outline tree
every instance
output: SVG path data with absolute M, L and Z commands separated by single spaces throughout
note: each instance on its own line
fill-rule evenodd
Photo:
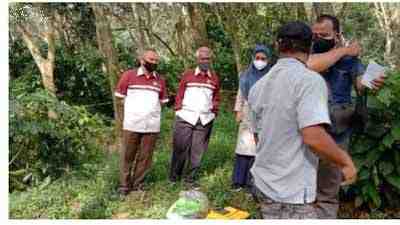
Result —
M 55 43 L 55 24 L 54 26 L 55 11 L 50 4 L 40 4 L 39 3 L 32 5 L 13 5 L 12 10 L 12 18 L 15 23 L 16 29 L 21 35 L 24 42 L 28 48 L 34 60 L 40 71 L 44 88 L 51 93 L 56 94 L 57 89 L 54 82 L 55 50 L 56 52 Z M 47 43 L 47 53 L 42 54 L 43 48 L 41 43 Z M 27 17 L 24 15 L 30 15 Z
M 116 133 L 117 137 L 121 142 L 122 134 L 122 123 L 123 119 L 122 102 L 116 99 L 114 92 L 115 88 L 120 77 L 120 68 L 118 58 L 118 54 L 117 50 L 113 47 L 113 36 L 110 23 L 108 10 L 106 4 L 96 3 L 90 3 L 92 8 L 95 15 L 96 33 L 98 48 L 100 52 L 104 59 L 103 71 L 108 75 L 112 96 L 113 94 L 113 100 L 114 116 L 116 124 Z
M 185 7 L 188 13 L 189 19 L 190 17 L 190 22 L 193 33 L 194 47 L 197 48 L 201 46 L 208 46 L 209 44 L 206 27 L 203 9 L 201 7 L 199 3 L 186 3 Z
M 400 69 L 400 60 L 398 54 L 400 51 L 400 45 L 398 42 L 400 38 L 400 3 L 386 3 L 378 2 L 373 4 L 375 9 L 374 11 L 379 23 L 380 27 L 385 35 L 385 47 L 384 58 L 386 62 L 390 65 L 390 67 Z

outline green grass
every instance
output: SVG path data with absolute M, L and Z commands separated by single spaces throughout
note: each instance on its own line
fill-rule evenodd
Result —
M 124 201 L 120 198 L 117 192 L 119 173 L 119 157 L 116 151 L 105 151 L 99 154 L 100 160 L 83 165 L 83 169 L 70 172 L 49 184 L 31 188 L 23 192 L 14 192 L 9 195 L 9 219 L 33 219 L 38 218 L 61 219 L 104 219 L 111 218 L 138 219 L 142 218 L 153 219 L 164 219 L 169 208 L 178 198 L 179 192 L 185 189 L 183 183 L 171 184 L 167 180 L 172 148 L 172 131 L 174 119 L 174 112 L 167 108 L 163 112 L 161 133 L 155 151 L 152 167 L 145 179 L 145 191 L 132 193 Z M 231 206 L 248 211 L 252 218 L 260 218 L 255 203 L 250 195 L 243 191 L 234 193 L 230 188 L 237 131 L 237 125 L 233 118 L 233 114 L 229 109 L 233 106 L 223 104 L 221 111 L 214 124 L 208 151 L 204 155 L 200 172 L 200 188 L 209 198 L 211 208 L 218 208 Z M 344 202 L 338 216 L 342 218 L 399 218 L 398 209 L 393 212 L 380 211 L 368 212 L 354 210 L 354 206 L 347 207 Z
M 178 198 L 179 192 L 185 189 L 183 183 L 172 184 L 168 182 L 168 175 L 172 143 L 172 131 L 174 119 L 174 112 L 168 108 L 163 111 L 162 128 L 153 159 L 153 165 L 145 179 L 145 191 L 131 193 L 125 200 L 121 200 L 117 192 L 119 172 L 118 167 L 119 163 L 118 153 L 114 152 L 101 154 L 102 160 L 96 163 L 88 162 L 82 170 L 72 172 L 42 188 L 35 187 L 23 192 L 14 192 L 10 194 L 9 203 L 9 215 L 11 219 L 55 218 L 60 219 L 95 218 L 137 218 L 160 219 L 164 218 L 168 209 Z M 204 155 L 200 172 L 200 188 L 208 197 L 212 208 L 218 208 L 228 206 L 237 207 L 250 212 L 252 218 L 257 218 L 256 207 L 251 196 L 244 192 L 233 192 L 230 188 L 235 145 L 236 141 L 237 125 L 231 112 L 226 111 L 230 106 L 224 105 L 214 125 L 208 151 Z

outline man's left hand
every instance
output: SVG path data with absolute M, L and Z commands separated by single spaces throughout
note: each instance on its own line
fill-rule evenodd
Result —
M 385 82 L 386 76 L 382 73 L 379 77 L 375 79 L 371 82 L 372 84 L 372 86 L 374 90 L 378 90 L 382 88 Z

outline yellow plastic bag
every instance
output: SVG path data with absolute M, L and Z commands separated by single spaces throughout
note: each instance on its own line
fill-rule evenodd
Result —
M 250 215 L 248 212 L 244 211 L 231 207 L 225 207 L 221 212 L 212 210 L 211 209 L 208 215 L 207 214 L 207 219 L 228 219 L 226 220 L 233 219 L 231 220 L 240 219 L 245 219 L 249 217 Z

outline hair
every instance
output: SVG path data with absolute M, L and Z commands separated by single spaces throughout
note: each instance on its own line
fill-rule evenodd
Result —
M 331 15 L 323 14 L 319 16 L 316 21 L 317 23 L 321 23 L 327 20 L 331 22 L 333 24 L 333 28 L 335 32 L 339 33 L 341 32 L 340 27 L 340 23 L 338 19 L 337 18 L 337 17 Z
M 285 53 L 290 52 L 296 52 L 309 53 L 311 48 L 312 40 L 312 31 L 310 27 L 302 22 L 297 21 L 293 22 L 290 22 L 281 27 L 278 31 L 278 36 L 277 40 L 279 52 Z
M 137 59 L 138 61 L 143 60 L 145 53 L 150 51 L 154 52 L 158 55 L 157 51 L 153 48 L 148 48 L 144 49 L 144 50 L 139 53 L 141 54 L 139 54 Z

